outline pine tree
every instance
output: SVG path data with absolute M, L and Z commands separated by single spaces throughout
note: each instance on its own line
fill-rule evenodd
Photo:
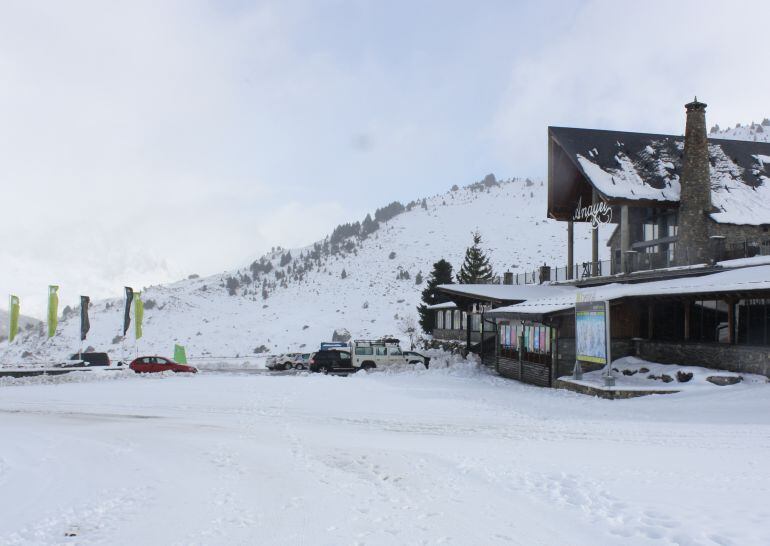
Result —
M 488 258 L 481 248 L 482 239 L 479 232 L 473 232 L 473 245 L 467 249 L 464 261 L 457 275 L 457 282 L 461 284 L 488 284 L 492 282 L 494 274 Z
M 366 238 L 365 237 L 377 230 L 379 226 L 378 222 L 372 219 L 370 214 L 367 215 L 361 225 L 360 232 L 362 237 Z
M 433 269 L 427 281 L 427 286 L 422 292 L 422 304 L 418 306 L 419 320 L 420 326 L 424 332 L 430 334 L 435 326 L 435 313 L 427 308 L 429 306 L 450 301 L 448 295 L 437 292 L 437 286 L 444 284 L 453 284 L 453 269 L 451 264 L 442 258 L 441 260 L 433 264 Z

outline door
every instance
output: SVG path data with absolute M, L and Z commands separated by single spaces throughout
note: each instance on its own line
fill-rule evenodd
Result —
M 151 357 L 142 357 L 136 361 L 135 365 L 135 371 L 142 373 L 155 372 L 154 365 L 154 359 Z
M 405 362 L 405 358 L 400 348 L 401 347 L 394 346 L 387 348 L 388 355 L 388 359 L 389 363 L 394 364 L 401 364 Z
M 159 357 L 155 357 L 157 369 L 157 371 L 176 371 L 176 367 L 174 363 L 165 358 Z
M 349 353 L 340 352 L 339 355 L 338 367 L 348 369 L 352 367 L 352 362 L 351 357 Z

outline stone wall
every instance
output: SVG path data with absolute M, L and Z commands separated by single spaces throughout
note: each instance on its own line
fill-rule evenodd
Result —
M 443 340 L 453 340 L 465 343 L 467 339 L 467 330 L 434 329 L 432 334 L 434 339 Z M 481 340 L 481 333 L 477 331 L 473 331 L 471 334 L 471 340 L 474 344 Z
M 720 224 L 711 220 L 709 223 L 709 235 L 720 235 L 725 237 L 725 244 L 738 243 L 742 243 L 746 241 L 758 242 L 763 241 L 770 240 L 770 233 L 767 226 Z
M 670 364 L 692 365 L 725 370 L 740 373 L 750 373 L 764 375 L 770 378 L 770 347 L 748 346 L 711 343 L 679 342 L 670 342 L 646 340 L 636 341 L 638 357 L 651 361 Z

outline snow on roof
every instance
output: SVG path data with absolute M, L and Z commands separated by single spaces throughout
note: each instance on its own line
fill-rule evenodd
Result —
M 550 127 L 550 134 L 586 178 L 600 193 L 609 198 L 669 202 L 678 202 L 680 197 L 680 180 L 684 142 L 681 136 L 556 127 Z M 711 216 L 714 221 L 721 223 L 748 225 L 770 224 L 770 143 L 713 138 L 708 140 L 711 165 L 712 204 L 716 210 Z
M 634 284 L 623 284 L 615 283 L 602 286 L 578 289 L 577 294 L 590 295 L 590 299 L 597 301 L 613 300 L 633 296 L 659 296 L 685 294 L 714 293 L 738 291 L 770 290 L 770 265 L 729 270 L 697 277 L 689 277 Z M 508 314 L 533 315 L 543 315 L 574 308 L 577 293 L 573 293 L 527 301 L 513 305 L 498 308 L 485 313 L 490 316 L 504 316 Z
M 574 294 L 575 288 L 571 286 L 562 286 L 542 284 L 509 285 L 503 284 L 447 284 L 437 286 L 443 292 L 456 295 L 482 299 L 501 301 L 523 301 L 537 298 L 552 297 L 558 294 Z
M 427 306 L 426 309 L 431 310 L 454 309 L 458 308 L 454 302 L 444 302 L 446 303 L 441 303 L 433 305 Z

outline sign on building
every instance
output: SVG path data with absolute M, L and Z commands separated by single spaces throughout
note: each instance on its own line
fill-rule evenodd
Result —
M 576 340 L 576 360 L 583 362 L 605 365 L 610 362 L 610 317 L 608 301 L 594 301 L 590 295 L 578 294 L 575 308 Z

